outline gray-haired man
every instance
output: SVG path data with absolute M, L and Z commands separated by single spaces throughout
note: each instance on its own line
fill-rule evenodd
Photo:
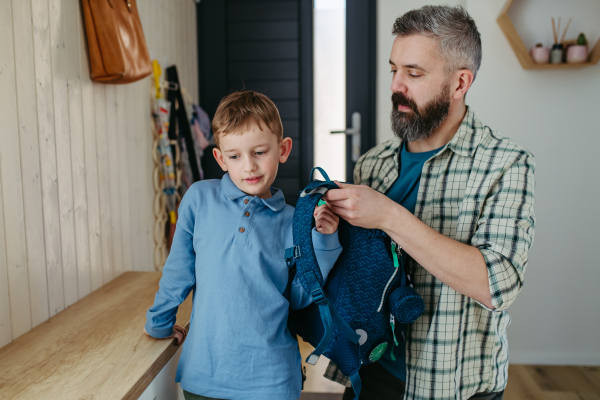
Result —
M 361 400 L 386 399 L 501 399 L 507 382 L 508 352 L 506 333 L 510 318 L 506 310 L 521 290 L 528 252 L 533 240 L 535 218 L 533 209 L 534 159 L 529 152 L 481 123 L 465 103 L 465 97 L 481 64 L 481 40 L 475 23 L 462 7 L 428 6 L 408 12 L 396 20 L 392 33 L 396 36 L 390 58 L 392 74 L 392 129 L 398 138 L 373 148 L 359 159 L 354 172 L 355 185 L 340 184 L 342 189 L 329 191 L 326 198 L 334 211 L 353 225 L 384 230 L 402 247 L 404 267 L 411 273 L 415 287 L 426 303 L 424 315 L 408 327 L 406 343 L 390 348 L 379 363 L 364 366 L 360 372 L 362 383 Z M 334 365 L 330 365 L 325 375 L 342 383 L 346 381 Z M 354 398 L 352 390 L 347 389 L 343 399 Z

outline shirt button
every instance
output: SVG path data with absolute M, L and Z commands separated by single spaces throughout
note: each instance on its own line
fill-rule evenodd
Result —
M 387 177 L 385 177 L 384 180 L 385 183 L 388 183 L 389 182 L 389 178 Z
M 245 230 L 242 226 L 240 229 L 239 227 L 239 232 L 242 233 L 246 232 L 245 231 Z
M 244 204 L 248 204 L 249 203 L 249 199 L 244 199 Z
M 250 215 L 250 213 L 249 212 L 245 212 L 244 216 L 245 215 L 247 217 L 251 216 Z

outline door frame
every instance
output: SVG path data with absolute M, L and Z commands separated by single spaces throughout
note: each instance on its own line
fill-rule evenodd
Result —
M 358 111 L 361 115 L 361 154 L 365 153 L 376 145 L 376 81 L 377 74 L 376 56 L 377 34 L 377 0 L 346 0 L 346 127 L 352 127 L 352 113 Z M 348 181 L 353 183 L 353 172 L 355 164 L 352 160 L 352 136 L 346 136 L 346 172 Z

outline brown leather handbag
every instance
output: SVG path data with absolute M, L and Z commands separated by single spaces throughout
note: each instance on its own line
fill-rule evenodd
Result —
M 96 82 L 111 83 L 129 83 L 142 79 L 152 73 L 152 67 L 135 0 L 81 0 L 87 38 L 91 79 Z

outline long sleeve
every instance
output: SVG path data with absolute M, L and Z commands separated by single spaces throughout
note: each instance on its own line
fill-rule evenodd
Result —
M 532 154 L 526 153 L 507 166 L 505 171 L 492 188 L 485 201 L 475 234 L 470 243 L 479 249 L 483 256 L 487 266 L 491 299 L 496 311 L 506 310 L 515 299 L 522 288 L 527 261 L 528 251 L 533 241 L 535 222 L 535 217 L 533 206 L 535 163 Z M 478 302 L 483 307 L 489 310 L 486 306 Z
M 170 253 L 163 269 L 163 273 L 159 285 L 159 290 L 156 294 L 154 304 L 147 312 L 147 320 L 145 328 L 149 335 L 158 338 L 163 338 L 171 335 L 175 323 L 178 306 L 184 301 L 195 286 L 195 264 L 196 256 L 193 246 L 193 237 L 195 213 L 197 198 L 196 191 L 188 190 L 179 207 L 179 216 Z
M 324 285 L 327 281 L 327 278 L 330 272 L 342 251 L 342 246 L 340 245 L 337 231 L 332 234 L 321 234 L 313 227 L 312 234 L 313 245 L 316 257 L 323 279 Z M 306 307 L 312 303 L 312 296 L 304 291 L 297 276 L 293 280 L 291 285 L 290 306 L 293 309 L 300 309 Z

